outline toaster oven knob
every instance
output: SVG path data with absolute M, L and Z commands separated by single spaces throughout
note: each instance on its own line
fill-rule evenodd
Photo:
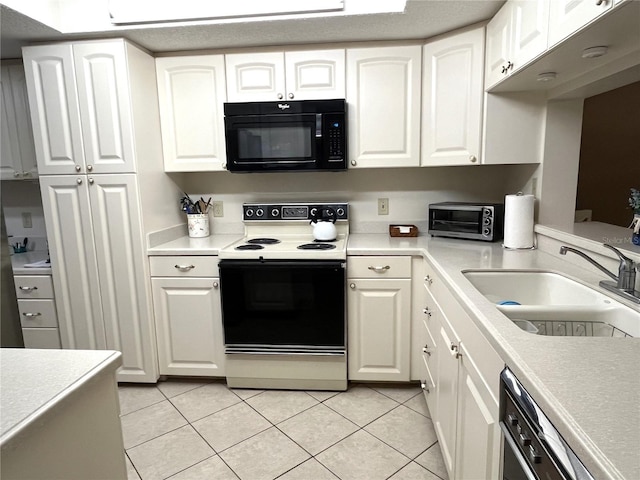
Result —
M 486 208 L 484 209 L 483 210 L 483 216 L 486 217 L 491 217 L 492 215 L 492 213 L 490 209 Z
M 490 217 L 489 219 L 488 217 L 483 219 L 483 223 L 486 227 L 487 226 L 491 225 L 492 221 Z
M 264 210 L 260 208 L 258 208 L 255 213 L 257 217 L 263 217 L 264 213 Z
M 273 208 L 275 209 L 272 209 L 271 214 L 272 217 L 279 217 L 280 213 L 280 212 L 277 208 Z
M 491 230 L 488 228 L 484 228 L 483 231 L 483 235 L 485 236 L 489 236 L 491 234 Z
M 340 217 L 344 216 L 345 212 L 346 211 L 342 208 L 338 208 L 336 211 L 337 215 Z
M 249 208 L 245 212 L 245 216 L 248 217 L 252 217 L 254 214 L 254 210 Z

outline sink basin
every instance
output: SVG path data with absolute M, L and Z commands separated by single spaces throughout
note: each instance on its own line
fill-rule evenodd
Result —
M 625 337 L 633 337 L 640 338 L 640 313 L 585 285 L 553 272 L 518 270 L 467 270 L 462 272 L 475 288 L 494 304 L 497 308 L 523 330 L 535 335 L 556 336 Z
M 506 302 L 514 302 L 521 305 L 602 305 L 609 304 L 613 301 L 608 297 L 591 288 L 556 273 L 543 271 L 491 270 L 468 270 L 462 272 L 476 289 L 492 302 L 499 304 Z

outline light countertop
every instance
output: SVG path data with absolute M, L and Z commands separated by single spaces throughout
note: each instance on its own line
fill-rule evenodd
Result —
M 496 309 L 495 305 L 476 290 L 461 272 L 466 269 L 536 269 L 558 272 L 593 288 L 606 295 L 611 295 L 597 285 L 603 276 L 580 266 L 580 259 L 566 259 L 538 250 L 511 251 L 503 249 L 500 244 L 429 237 L 391 237 L 387 234 L 349 234 L 347 255 L 401 255 L 422 256 L 430 262 L 494 348 L 526 388 L 595 478 L 624 479 L 640 479 L 640 338 L 566 337 L 537 336 L 524 332 Z M 242 235 L 213 235 L 203 239 L 183 237 L 147 250 L 149 255 L 216 255 L 220 249 L 238 239 Z M 618 301 L 638 311 L 639 307 L 616 297 Z
M 24 265 L 48 259 L 48 252 L 45 250 L 36 250 L 34 251 L 30 251 L 23 253 L 11 254 L 11 260 L 13 273 L 16 275 L 25 275 L 23 274 L 36 275 L 51 274 L 51 270 L 50 263 L 48 267 L 35 267 L 37 268 L 24 267 Z
M 121 353 L 114 351 L 57 350 L 19 349 L 0 349 L 0 409 L 2 413 L 0 421 L 0 444 L 4 444 L 33 422 L 39 421 L 58 403 L 101 372 L 114 372 L 122 363 Z

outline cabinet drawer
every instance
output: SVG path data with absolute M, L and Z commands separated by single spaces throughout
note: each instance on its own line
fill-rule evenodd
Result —
M 61 346 L 58 328 L 23 328 L 22 331 L 25 348 L 48 349 L 60 349 Z
M 37 299 L 46 298 L 54 298 L 52 280 L 50 275 L 15 275 L 14 279 L 16 294 L 17 298 L 33 298 Z
M 218 256 L 152 256 L 150 259 L 150 268 L 151 276 L 162 277 L 219 277 L 218 264 Z
M 30 299 L 20 299 L 18 302 L 18 306 L 22 328 L 29 327 L 33 328 L 38 327 L 56 327 L 58 326 L 54 300 L 50 299 L 38 299 L 34 300 Z
M 347 259 L 348 274 L 349 278 L 411 278 L 411 256 L 352 256 Z

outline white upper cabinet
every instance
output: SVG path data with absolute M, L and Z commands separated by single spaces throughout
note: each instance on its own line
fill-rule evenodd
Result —
M 23 54 L 38 163 L 39 174 L 122 173 L 135 172 L 134 150 L 131 120 L 131 103 L 125 44 L 121 41 L 107 41 L 27 47 L 23 48 Z
M 86 163 L 86 172 L 91 173 L 135 173 L 135 155 L 134 151 L 128 69 L 124 42 L 87 42 L 75 44 L 73 50 Z
M 423 79 L 421 164 L 425 166 L 434 165 L 462 165 L 478 163 L 481 150 L 482 104 L 483 93 L 484 28 L 473 30 L 424 45 L 423 53 L 424 70 Z
M 223 55 L 202 55 L 200 56 L 168 57 L 156 58 L 156 66 L 165 171 L 222 171 L 226 162 L 224 119 L 224 103 L 226 99 L 225 64 Z
M 350 167 L 403 167 L 420 166 L 421 46 L 402 46 L 394 47 L 347 49 L 347 91 L 349 130 L 349 149 Z
M 0 76 L 1 89 L 0 94 L 0 106 L 1 114 L 0 123 L 1 133 L 0 180 L 6 180 L 35 178 L 38 174 L 33 137 L 27 96 L 25 75 L 22 63 L 3 63 Z
M 507 76 L 525 65 L 531 60 L 545 51 L 548 43 L 548 28 L 550 0 L 509 0 L 487 25 L 486 37 L 485 88 L 489 88 Z
M 611 8 L 614 3 L 610 0 L 553 0 L 551 3 L 551 8 L 549 20 L 549 47 L 553 46 L 581 28 Z
M 229 102 L 296 100 L 345 98 L 345 70 L 344 49 L 332 50 L 281 52 L 269 52 L 245 54 L 230 54 L 225 56 L 227 79 L 227 96 Z
M 57 44 L 53 45 L 27 47 L 23 47 L 23 57 L 29 100 L 39 174 L 71 174 L 85 172 L 85 164 L 79 111 L 73 62 L 72 44 Z

